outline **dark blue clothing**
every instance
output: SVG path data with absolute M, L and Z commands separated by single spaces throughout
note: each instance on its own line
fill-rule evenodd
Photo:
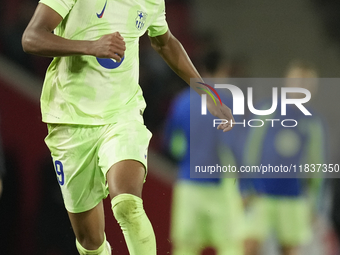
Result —
M 322 120 L 316 113 L 308 109 L 312 114 L 312 116 L 306 116 L 294 105 L 287 105 L 287 112 L 286 116 L 281 116 L 281 107 L 278 108 L 272 116 L 257 116 L 253 119 L 280 119 L 281 121 L 276 121 L 273 128 L 271 122 L 265 124 L 265 126 L 260 128 L 249 128 L 243 156 L 245 165 L 283 166 L 292 167 L 296 166 L 296 170 L 299 171 L 299 165 L 308 164 L 321 164 L 325 163 L 325 155 L 326 151 L 325 140 L 325 134 Z M 304 179 L 299 178 L 253 178 L 252 183 L 253 187 L 257 193 L 275 196 L 299 196 L 303 194 L 304 190 L 303 184 Z M 283 127 L 280 122 L 284 119 L 295 119 L 299 124 L 295 127 Z M 242 186 L 249 184 L 249 180 L 243 180 Z M 284 124 L 291 125 L 295 123 L 291 121 Z M 279 106 L 282 104 L 278 102 Z M 294 177 L 294 175 L 289 176 Z
M 170 113 L 166 122 L 165 131 L 165 144 L 171 155 L 175 157 L 179 166 L 179 174 L 178 178 L 200 182 L 213 182 L 217 183 L 221 180 L 218 178 L 190 178 L 190 159 L 192 165 L 203 166 L 216 165 L 217 163 L 221 164 L 221 159 L 219 153 L 219 148 L 222 146 L 231 146 L 235 139 L 235 135 L 233 135 L 232 131 L 225 133 L 213 127 L 213 120 L 217 118 L 213 116 L 207 111 L 207 115 L 201 115 L 201 97 L 195 92 L 187 88 L 180 93 L 174 100 L 170 109 Z M 182 151 L 181 155 L 174 155 L 172 145 L 171 145 L 175 138 L 179 133 L 182 140 L 184 139 L 185 148 Z M 222 100 L 226 105 L 231 105 L 232 100 L 222 94 L 220 94 Z M 215 175 L 214 177 L 219 177 Z

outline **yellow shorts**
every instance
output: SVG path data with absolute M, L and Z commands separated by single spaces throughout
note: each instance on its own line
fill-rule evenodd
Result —
M 238 190 L 238 184 L 234 179 L 224 178 L 220 184 L 210 183 L 199 183 L 188 180 L 180 180 L 175 184 L 173 198 L 172 213 L 171 237 L 175 246 L 205 247 L 212 246 L 218 248 L 227 247 L 228 251 L 237 251 L 229 254 L 243 254 L 244 221 L 243 208 L 241 196 Z
M 258 240 L 260 242 L 264 241 L 273 230 L 280 245 L 289 246 L 297 246 L 302 245 L 311 240 L 312 235 L 311 224 L 311 210 L 305 198 L 299 197 L 293 198 L 260 196 L 253 199 L 247 214 L 247 238 Z
M 147 168 L 147 150 L 152 134 L 143 123 L 136 120 L 118 123 L 98 126 L 82 125 L 48 124 L 48 134 L 44 141 L 50 150 L 53 160 L 58 181 L 60 185 L 66 209 L 70 212 L 75 213 L 83 212 L 91 209 L 109 194 L 106 179 L 106 174 L 112 165 L 120 161 L 129 159 L 139 161 Z

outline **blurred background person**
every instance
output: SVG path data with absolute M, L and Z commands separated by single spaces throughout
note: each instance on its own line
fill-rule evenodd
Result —
M 194 111 L 190 112 L 190 108 L 199 109 L 201 104 L 201 96 L 194 96 L 190 98 L 190 89 L 186 88 L 173 100 L 165 126 L 165 142 L 166 152 L 178 164 L 178 179 L 173 189 L 171 231 L 172 251 L 172 255 L 199 255 L 206 247 L 214 247 L 218 255 L 243 255 L 243 215 L 242 200 L 238 188 L 238 182 L 232 178 L 190 178 L 190 158 L 195 162 L 199 161 L 201 165 L 216 165 L 217 161 L 221 165 L 235 164 L 235 159 L 232 152 L 236 131 L 232 130 L 227 133 L 217 132 L 211 125 L 213 119 L 212 115 L 201 117 L 200 112 Z M 228 74 L 228 65 L 220 51 L 214 50 L 207 53 L 203 58 L 202 63 L 198 65 L 203 78 L 225 78 Z M 231 105 L 230 98 L 220 95 L 222 99 L 227 105 Z
M 303 245 L 308 244 L 312 237 L 312 219 L 317 216 L 316 202 L 322 179 L 318 178 L 303 179 L 299 178 L 256 178 L 249 180 L 243 180 L 253 192 L 252 197 L 248 202 L 246 219 L 247 225 L 246 255 L 260 255 L 261 246 L 273 230 L 279 247 L 281 255 L 294 255 L 301 254 L 299 248 Z M 284 127 L 279 124 L 272 126 L 270 121 L 260 128 L 250 128 L 247 137 L 243 156 L 245 165 L 254 166 L 264 165 L 279 166 L 314 164 L 322 164 L 326 162 L 326 151 L 325 124 L 322 118 L 308 107 L 313 116 L 306 116 L 294 105 L 287 105 L 287 114 L 284 118 L 297 120 L 299 126 L 293 127 Z M 304 88 L 309 90 L 314 97 L 317 92 L 317 74 L 315 68 L 307 62 L 297 60 L 291 63 L 286 74 L 286 86 Z M 271 116 L 258 116 L 255 118 L 280 119 L 280 106 Z M 288 97 L 296 98 L 300 97 L 302 93 L 289 93 Z M 271 101 L 263 103 L 263 109 L 270 109 Z

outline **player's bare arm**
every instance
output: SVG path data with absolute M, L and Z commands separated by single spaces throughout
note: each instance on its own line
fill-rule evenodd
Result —
M 203 81 L 180 42 L 173 36 L 169 30 L 166 33 L 160 36 L 153 37 L 149 37 L 151 42 L 152 47 L 157 51 L 175 73 L 181 77 L 186 83 L 190 85 L 190 78 L 197 79 Z M 225 132 L 231 130 L 232 126 L 230 125 L 231 121 L 235 122 L 231 111 L 225 104 L 220 105 L 220 104 L 215 105 L 214 101 L 211 97 L 207 97 L 207 107 L 210 113 L 218 118 L 228 120 L 228 124 L 220 124 L 217 129 L 221 129 Z M 191 87 L 200 95 L 205 92 L 198 88 L 199 87 L 206 89 L 203 85 L 198 83 Z
M 62 21 L 62 17 L 55 11 L 46 5 L 39 3 L 33 16 L 24 32 L 22 39 L 22 45 L 25 52 L 41 56 L 52 57 L 78 55 L 91 55 L 102 58 L 112 58 L 119 62 L 124 55 L 125 47 L 124 38 L 117 32 L 103 36 L 97 40 L 92 41 L 80 40 L 71 40 L 63 38 L 52 33 L 57 26 Z

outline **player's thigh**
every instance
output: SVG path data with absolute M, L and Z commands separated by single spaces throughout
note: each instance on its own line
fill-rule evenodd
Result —
M 304 198 L 291 198 L 293 199 L 286 198 L 279 201 L 277 205 L 277 230 L 279 241 L 282 246 L 292 247 L 302 245 L 311 240 L 312 235 L 311 222 L 311 217 L 309 204 L 307 202 Z
M 107 180 L 111 199 L 116 196 L 120 194 L 126 193 L 141 197 L 142 191 L 145 175 L 145 169 L 143 164 L 138 161 L 134 160 L 123 160 L 114 164 L 107 173 Z
M 180 180 L 174 185 L 172 201 L 171 228 L 171 238 L 175 247 L 185 247 L 189 244 L 191 247 L 202 246 L 206 241 L 206 235 L 205 230 L 207 222 L 203 211 L 208 209 L 204 196 L 205 191 L 204 184 L 198 184 L 191 181 Z
M 111 197 L 112 197 L 121 193 L 129 193 L 140 196 L 142 186 L 146 176 L 147 170 L 147 153 L 150 139 L 152 135 L 151 133 L 142 122 L 135 120 L 122 123 L 115 123 L 107 126 L 100 140 L 100 144 L 98 153 L 99 159 L 99 165 L 103 173 L 107 178 Z
M 259 241 L 252 239 L 246 239 L 244 243 L 244 255 L 258 255 L 260 254 L 261 244 Z
M 237 183 L 235 183 L 234 179 L 224 179 L 223 184 L 215 185 L 208 197 L 215 199 L 210 199 L 209 211 L 208 215 L 211 228 L 209 231 L 211 232 L 211 244 L 218 248 L 218 254 L 243 255 L 243 244 L 245 232 L 244 220 L 245 220 L 241 195 L 239 192 Z
M 261 196 L 257 196 L 259 197 L 254 197 L 246 209 L 245 214 L 245 238 L 250 240 L 254 240 L 257 242 L 261 243 L 265 240 L 269 233 L 271 229 L 271 225 L 273 220 L 272 218 L 271 205 L 271 201 L 267 197 Z
M 49 129 L 49 133 L 45 141 L 51 152 L 58 181 L 60 185 L 66 209 L 72 213 L 79 213 L 88 211 L 98 205 L 102 199 L 106 197 L 108 193 L 106 186 L 106 179 L 98 165 L 97 149 L 98 145 L 98 139 L 100 136 L 102 128 L 103 127 L 99 126 L 57 125 L 48 125 Z

